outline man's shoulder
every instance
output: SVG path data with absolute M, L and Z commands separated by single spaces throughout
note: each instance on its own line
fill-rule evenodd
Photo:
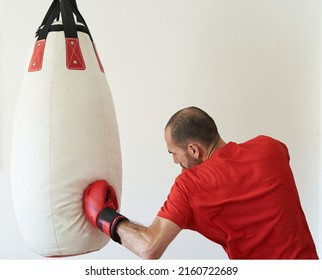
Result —
M 259 135 L 255 137 L 251 139 L 250 139 L 243 143 L 241 144 L 281 144 L 285 145 L 282 142 L 270 136 L 264 135 Z

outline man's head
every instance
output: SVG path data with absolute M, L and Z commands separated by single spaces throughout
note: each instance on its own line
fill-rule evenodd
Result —
M 179 164 L 184 168 L 189 168 L 201 163 L 209 157 L 209 153 L 215 148 L 220 138 L 215 122 L 206 112 L 196 107 L 189 107 L 179 111 L 172 116 L 165 127 L 165 140 L 167 144 L 168 150 L 173 156 L 174 162 Z

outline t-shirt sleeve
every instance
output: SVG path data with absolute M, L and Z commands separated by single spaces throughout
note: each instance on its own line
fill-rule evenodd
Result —
M 283 143 L 279 141 L 277 141 L 281 150 L 282 150 L 283 155 L 284 154 L 288 161 L 290 161 L 290 157 L 289 152 L 287 146 Z
M 176 181 L 172 187 L 170 192 L 164 204 L 159 211 L 157 216 L 163 218 L 167 219 L 173 222 L 178 225 L 182 229 L 188 229 L 191 217 L 191 209 L 189 205 L 187 196 L 184 189 L 179 182 Z
M 286 159 L 289 163 L 290 160 L 290 157 L 288 149 L 286 145 L 282 142 L 278 140 L 272 138 L 266 137 L 269 139 L 271 139 L 271 143 L 273 143 L 273 144 Z

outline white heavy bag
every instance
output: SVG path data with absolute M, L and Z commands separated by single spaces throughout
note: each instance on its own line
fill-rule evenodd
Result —
M 33 251 L 43 256 L 65 256 L 82 254 L 100 249 L 108 243 L 109 238 L 88 222 L 83 211 L 83 194 L 88 185 L 99 179 L 105 179 L 114 187 L 119 201 L 121 196 L 121 155 L 117 122 L 112 98 L 106 78 L 87 26 L 77 8 L 75 0 L 54 0 L 37 32 L 37 39 L 25 73 L 20 94 L 17 103 L 14 124 L 12 154 L 12 192 L 17 221 L 26 242 Z M 61 17 L 62 22 L 57 20 Z M 77 20 L 76 24 L 74 14 Z

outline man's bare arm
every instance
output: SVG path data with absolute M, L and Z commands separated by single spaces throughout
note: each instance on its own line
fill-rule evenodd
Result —
M 146 259 L 156 259 L 160 258 L 168 246 L 181 230 L 176 224 L 169 220 L 160 217 L 156 217 L 152 224 L 148 227 L 141 226 L 136 224 L 129 221 L 124 221 L 119 224 L 117 228 L 117 234 L 121 237 L 122 245 L 140 257 Z

